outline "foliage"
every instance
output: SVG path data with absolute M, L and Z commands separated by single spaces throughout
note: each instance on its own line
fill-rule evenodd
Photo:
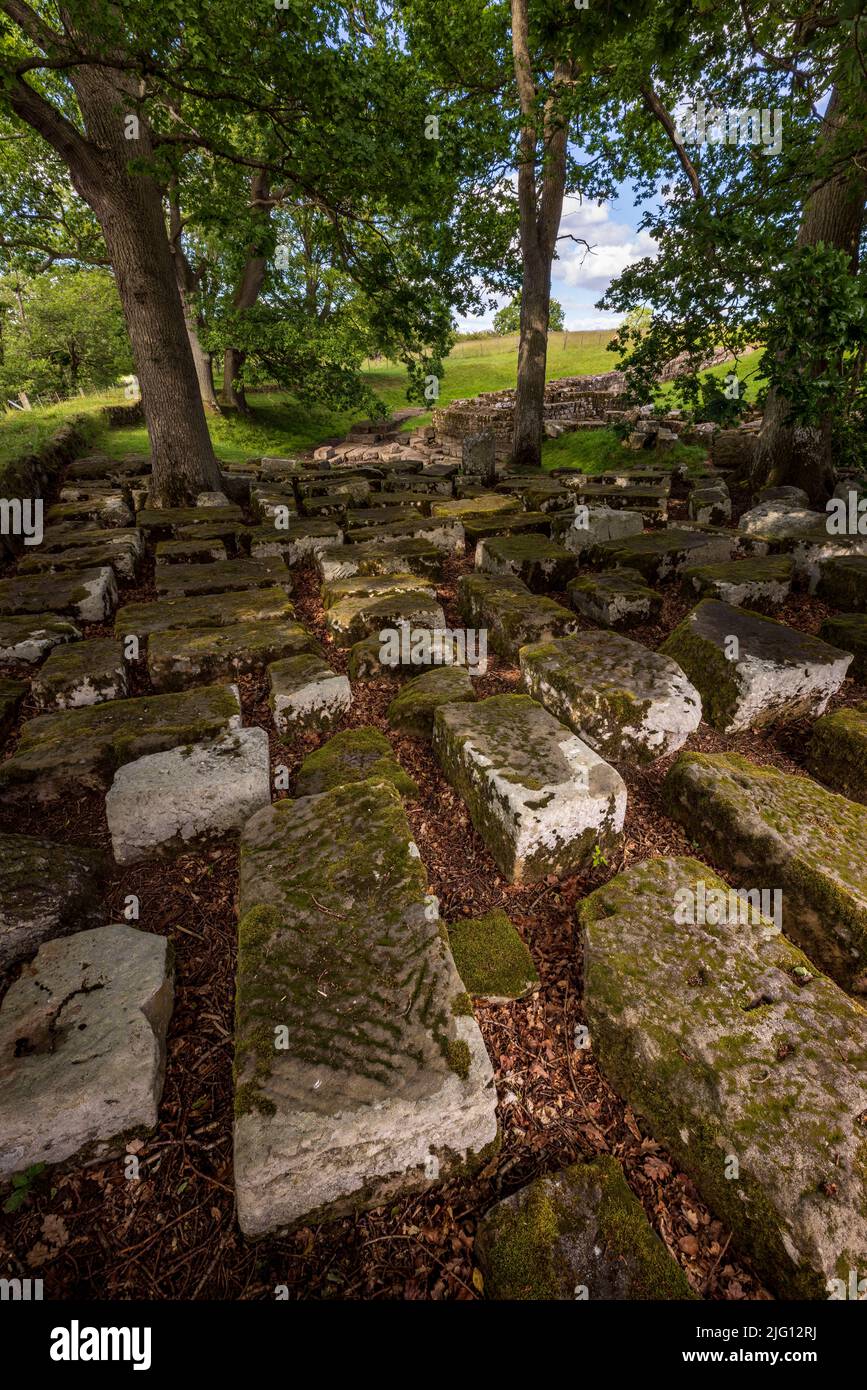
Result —
M 113 279 L 107 271 L 57 268 L 26 280 L 12 275 L 0 283 L 0 393 L 3 397 L 16 396 L 20 392 L 71 395 L 79 391 L 101 390 L 116 385 L 120 376 L 133 370 L 123 319 Z
M 493 322 L 495 335 L 504 335 L 518 332 L 520 328 L 520 320 L 521 298 L 519 293 L 508 305 L 504 306 L 495 314 Z M 559 332 L 565 330 L 565 316 L 563 308 L 558 300 L 551 298 L 549 312 L 549 332 Z

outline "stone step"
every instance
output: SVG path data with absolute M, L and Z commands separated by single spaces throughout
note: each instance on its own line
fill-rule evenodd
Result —
M 348 712 L 352 701 L 351 685 L 347 677 L 334 671 L 323 658 L 313 653 L 304 653 L 271 663 L 267 668 L 270 688 L 269 702 L 275 726 L 281 736 L 306 729 L 330 730 L 343 719 Z
M 136 515 L 136 525 L 146 531 L 152 539 L 167 539 L 173 536 L 179 538 L 182 530 L 205 525 L 215 528 L 231 528 L 243 523 L 243 512 L 237 504 L 223 507 L 198 507 L 142 509 Z
M 296 797 L 304 797 L 322 794 L 340 786 L 376 779 L 387 781 L 402 795 L 415 798 L 419 793 L 418 787 L 396 759 L 392 746 L 384 734 L 373 726 L 357 726 L 337 733 L 321 746 L 308 755 L 301 764 L 296 781 Z
M 135 520 L 132 508 L 123 492 L 119 491 L 107 495 L 103 494 L 78 501 L 60 502 L 49 507 L 45 514 L 45 520 L 48 525 L 69 525 L 78 526 L 84 523 L 93 523 L 101 527 L 111 528 L 132 526 Z
M 734 533 L 688 529 L 681 527 L 669 527 L 665 529 L 594 544 L 590 550 L 590 560 L 601 567 L 625 567 L 639 571 L 648 582 L 659 582 L 675 575 L 680 575 L 688 567 L 731 560 L 736 544 Z
M 843 682 L 853 656 L 777 621 L 714 599 L 705 599 L 685 618 L 659 650 L 679 663 L 701 694 L 704 720 L 720 731 L 729 734 L 820 715 Z
M 580 555 L 605 542 L 642 534 L 644 526 L 644 518 L 640 512 L 599 506 L 587 506 L 577 510 L 573 508 L 552 519 L 552 535 L 574 554 Z
M 35 789 L 40 798 L 49 799 L 67 795 L 72 787 L 106 788 L 118 766 L 149 753 L 192 743 L 240 726 L 241 716 L 237 691 L 229 686 L 214 685 L 172 694 L 140 697 L 40 715 L 23 725 L 15 754 L 0 765 L 0 786 L 8 796 Z
M 440 550 L 462 554 L 465 547 L 465 528 L 460 522 L 450 518 L 424 517 L 416 513 L 413 520 L 391 522 L 387 525 L 375 525 L 360 527 L 346 533 L 346 541 L 354 545 L 387 543 L 412 538 L 423 539 Z
M 22 575 L 71 570 L 80 570 L 110 566 L 117 577 L 131 580 L 136 577 L 144 554 L 144 545 L 141 533 L 134 531 L 117 532 L 117 539 L 42 553 L 22 555 L 18 563 L 18 574 Z
M 155 549 L 155 560 L 157 568 L 179 564 L 185 565 L 221 561 L 227 560 L 227 551 L 225 543 L 221 540 L 204 539 L 200 540 L 173 540 L 157 542 Z
M 514 498 L 507 495 L 489 492 L 484 492 L 474 497 L 435 500 L 431 505 L 431 516 L 463 522 L 472 517 L 488 517 L 500 513 L 511 513 L 517 510 Z
M 505 575 L 493 576 L 476 572 L 461 576 L 458 583 L 457 599 L 459 608 L 468 625 L 477 629 L 487 629 L 489 645 L 494 651 L 507 658 L 517 659 L 519 648 L 529 642 L 546 640 L 572 632 L 577 628 L 577 620 L 570 610 L 548 598 L 534 594 L 519 579 Z
M 662 597 L 646 585 L 637 570 L 619 569 L 581 576 L 573 580 L 567 587 L 568 598 L 576 611 L 593 622 L 606 627 L 628 627 L 656 621 L 662 609 Z
M 697 484 L 691 489 L 688 505 L 688 514 L 691 519 L 701 524 L 721 526 L 731 519 L 732 511 L 731 497 L 726 484 L 722 481 L 710 483 Z
M 867 804 L 867 704 L 856 707 L 839 709 L 818 719 L 814 725 L 806 756 L 806 765 L 814 775 L 833 789 L 851 800 Z
M 27 835 L 1 834 L 0 839 L 0 970 L 6 970 L 13 964 L 36 951 L 45 941 L 101 924 L 104 920 L 100 898 L 106 866 L 103 856 L 95 850 Z
M 847 612 L 867 612 L 867 554 L 830 559 L 821 565 L 821 573 L 817 591 L 820 597 Z
M 122 698 L 128 694 L 128 676 L 123 643 L 112 639 L 100 638 L 59 646 L 53 650 L 33 680 L 32 689 L 37 705 L 43 709 L 61 709 L 81 707 Z
M 119 609 L 115 617 L 115 634 L 119 637 L 135 635 L 141 638 L 160 631 L 185 627 L 217 627 L 270 619 L 293 619 L 295 610 L 283 587 L 274 586 L 250 590 L 172 598 L 163 597 L 156 601 L 131 604 Z
M 412 736 L 431 740 L 435 713 L 441 705 L 474 701 L 476 696 L 472 678 L 466 668 L 459 666 L 442 666 L 425 672 L 406 682 L 388 708 L 387 716 L 390 727 L 399 732 Z
M 8 990 L 0 1006 L 0 1181 L 40 1164 L 56 1164 L 73 1158 L 85 1163 L 120 1152 L 131 1135 L 155 1128 L 165 1072 L 165 1039 L 173 1004 L 172 948 L 168 939 L 121 924 L 111 924 L 46 942 Z
M 691 859 L 657 859 L 633 866 L 585 899 L 580 916 L 584 934 L 585 1004 L 594 1053 L 612 1085 L 695 1182 L 712 1212 L 732 1229 L 738 1250 L 752 1259 L 761 1277 L 783 1298 L 827 1299 L 831 1282 L 867 1266 L 867 1234 L 863 1182 L 863 1078 L 867 1055 L 863 1010 L 809 964 L 768 919 L 723 911 L 725 923 L 704 924 L 700 893 L 718 894 L 726 905 L 730 888 L 703 864 Z
M 53 613 L 42 612 L 0 619 L 0 662 L 15 662 L 35 664 L 58 645 L 81 639 L 80 630 L 69 620 L 56 617 Z
M 688 568 L 682 572 L 682 583 L 689 593 L 705 598 L 713 598 L 734 606 L 780 606 L 789 597 L 795 572 L 794 560 L 789 554 L 739 559 L 721 563 Z
M 143 756 L 118 768 L 106 797 L 106 814 L 115 861 L 121 865 L 133 864 L 156 855 L 177 854 L 240 829 L 251 816 L 270 803 L 270 769 L 268 736 L 264 729 L 236 728 L 215 739 L 173 748 Z
M 346 532 L 348 536 L 355 531 L 377 527 L 385 527 L 398 523 L 413 523 L 422 514 L 417 508 L 395 505 L 346 510 L 345 515 Z
M 642 1207 L 626 1183 L 619 1162 L 608 1154 L 580 1164 L 541 1177 L 494 1205 L 479 1222 L 474 1250 L 483 1274 L 486 1298 L 494 1300 L 525 1301 L 623 1300 L 628 1301 L 690 1300 L 696 1298 L 681 1268 L 652 1229 Z
M 158 596 L 168 598 L 184 597 L 205 594 L 218 594 L 232 591 L 260 589 L 277 585 L 290 594 L 292 586 L 291 574 L 282 558 L 278 556 L 259 559 L 240 559 L 180 565 L 164 565 L 157 569 L 155 582 Z
M 766 538 L 792 539 L 803 534 L 824 529 L 827 518 L 825 514 L 797 506 L 792 500 L 784 498 L 766 501 L 743 513 L 738 522 L 738 530 L 746 534 Z
M 298 623 L 284 619 L 263 619 L 228 624 L 222 627 L 168 629 L 153 633 L 149 640 L 147 658 L 148 673 L 155 689 L 159 691 L 179 690 L 197 684 L 234 680 L 241 675 L 260 673 L 272 662 L 308 652 L 318 653 L 320 649 L 314 638 Z
M 447 778 L 465 801 L 473 823 L 502 874 L 511 882 L 539 881 L 551 873 L 562 878 L 586 866 L 596 848 L 611 849 L 621 834 L 626 806 L 626 788 L 619 774 L 539 704 L 525 695 L 498 695 L 474 704 L 445 705 L 436 711 L 432 746 Z
M 782 888 L 782 923 L 785 933 L 840 985 L 867 994 L 867 890 L 863 869 L 867 847 L 867 809 L 821 787 L 811 779 L 754 764 L 735 754 L 705 755 L 683 753 L 678 758 L 663 784 L 664 803 L 672 816 L 687 828 L 694 842 L 738 875 L 751 877 L 751 886 Z
M 324 581 L 321 586 L 321 595 L 323 606 L 328 609 L 345 599 L 360 597 L 367 598 L 410 591 L 424 594 L 430 598 L 435 597 L 436 590 L 434 585 L 411 573 L 397 571 L 392 573 L 367 575 L 361 574 Z
M 22 614 L 67 614 L 84 623 L 100 623 L 112 616 L 118 601 L 117 584 L 113 569 L 107 566 L 88 569 L 36 575 L 0 580 L 0 617 L 4 618 Z
M 475 569 L 494 575 L 511 575 L 520 579 L 531 591 L 562 590 L 575 575 L 577 568 L 577 558 L 563 546 L 545 536 L 529 534 L 485 538 L 477 544 L 475 555 Z
M 445 627 L 445 616 L 441 606 L 423 582 L 414 579 L 411 585 L 368 595 L 358 594 L 340 599 L 325 611 L 325 622 L 338 647 L 349 647 L 366 637 L 377 634 L 386 629 L 398 631 L 404 628 L 436 629 Z
M 532 534 L 550 535 L 552 514 L 533 511 L 514 511 L 467 517 L 464 522 L 464 529 L 467 543 L 475 547 L 487 537 Z
M 522 647 L 519 655 L 523 685 L 529 694 L 609 762 L 630 764 L 649 764 L 678 750 L 701 723 L 701 697 L 676 662 L 617 633 L 593 630 Z
M 386 544 L 372 544 L 330 547 L 317 553 L 316 564 L 323 582 L 363 575 L 410 573 L 419 577 L 437 580 L 442 576 L 443 551 L 421 538 L 410 538 Z
M 842 650 L 853 654 L 853 659 L 848 675 L 855 680 L 862 682 L 867 681 L 867 614 L 844 613 L 826 619 L 821 626 L 819 634 L 821 639 Z
M 305 562 L 319 551 L 332 546 L 342 544 L 344 537 L 343 529 L 334 521 L 327 518 L 306 518 L 290 522 L 284 528 L 272 525 L 251 528 L 245 533 L 244 544 L 253 558 L 262 558 L 268 556 L 281 556 L 289 566 Z
M 236 1086 L 234 1164 L 239 1225 L 248 1237 L 341 1215 L 479 1168 L 498 1139 L 492 1068 L 439 923 L 436 900 L 426 894 L 427 877 L 397 793 L 382 781 L 364 781 L 314 797 L 280 801 L 249 820 L 242 837 L 235 1063 Z
M 633 485 L 621 487 L 611 486 L 596 482 L 574 482 L 570 481 L 570 490 L 580 501 L 597 504 L 616 509 L 627 509 L 639 512 L 646 520 L 665 520 L 668 512 L 668 489 Z

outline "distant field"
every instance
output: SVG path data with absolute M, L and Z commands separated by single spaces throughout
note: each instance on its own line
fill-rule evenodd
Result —
M 208 420 L 217 455 L 228 463 L 261 454 L 289 454 L 346 435 L 358 412 L 334 411 L 324 406 L 308 406 L 286 392 L 252 392 L 249 397 L 252 414 L 249 418 L 228 414 Z M 445 364 L 436 404 L 440 406 L 484 392 L 515 387 L 517 360 L 517 334 L 505 337 L 467 340 L 457 344 Z M 0 473 L 5 461 L 23 452 L 33 452 L 69 416 L 99 409 L 102 405 L 124 401 L 119 389 L 28 412 L 9 411 L 0 420 Z M 548 378 L 601 373 L 616 367 L 616 356 L 605 349 L 612 335 L 606 330 L 551 334 L 548 355 Z M 391 412 L 407 406 L 405 373 L 397 363 L 374 363 L 364 375 Z M 591 444 L 586 431 L 545 444 L 545 466 L 567 466 L 548 462 L 559 448 L 591 465 L 595 459 L 600 469 L 611 465 L 611 457 L 601 458 L 611 441 Z M 111 450 L 123 453 L 147 453 L 148 443 L 144 426 L 111 431 Z M 743 377 L 756 367 L 757 352 L 742 361 L 739 374 Z M 744 389 L 748 399 L 755 395 L 759 383 L 753 376 Z M 430 420 L 430 411 L 407 423 L 407 430 Z M 725 376 L 726 366 L 712 368 L 712 375 Z M 668 385 L 661 394 L 669 395 L 672 388 Z

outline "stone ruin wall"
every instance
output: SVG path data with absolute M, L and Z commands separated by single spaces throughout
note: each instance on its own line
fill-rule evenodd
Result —
M 461 459 L 464 438 L 489 429 L 494 433 L 496 461 L 506 460 L 511 449 L 515 394 L 513 388 L 479 395 L 469 400 L 456 400 L 447 407 L 433 410 L 432 429 L 444 454 Z M 571 429 L 587 425 L 601 426 L 618 417 L 626 405 L 624 375 L 616 370 L 594 376 L 567 377 L 551 381 L 545 387 L 544 420 Z

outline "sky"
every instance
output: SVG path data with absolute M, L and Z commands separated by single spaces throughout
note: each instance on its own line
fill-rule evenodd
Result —
M 604 313 L 594 307 L 609 283 L 628 264 L 654 254 L 655 244 L 649 234 L 636 230 L 643 209 L 633 207 L 634 198 L 630 186 L 623 184 L 614 200 L 599 205 L 569 196 L 565 199 L 559 234 L 567 233 L 586 239 L 594 251 L 585 255 L 583 247 L 568 240 L 560 241 L 552 275 L 552 297 L 563 305 L 566 327 L 571 330 L 617 327 L 623 314 Z M 458 319 L 459 332 L 468 332 L 492 327 L 494 310 L 478 317 Z

